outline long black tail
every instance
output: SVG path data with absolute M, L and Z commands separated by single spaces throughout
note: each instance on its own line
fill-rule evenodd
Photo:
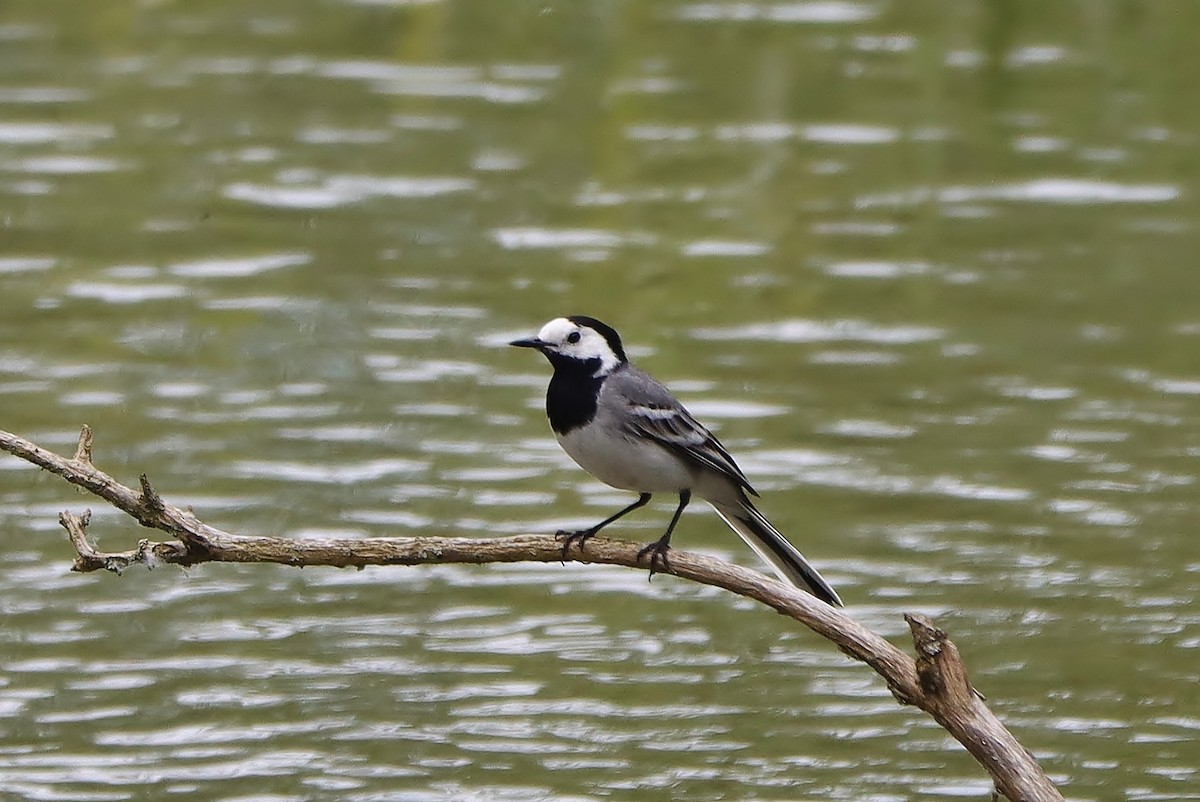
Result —
M 831 586 L 805 558 L 747 499 L 743 504 L 733 506 L 710 503 L 726 523 L 745 540 L 758 555 L 771 565 L 780 578 L 802 588 L 831 606 L 843 606 L 842 600 Z

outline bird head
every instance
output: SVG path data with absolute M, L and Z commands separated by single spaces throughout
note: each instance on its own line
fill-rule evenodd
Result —
M 618 332 L 602 322 L 587 316 L 573 316 L 553 319 L 544 325 L 536 337 L 511 341 L 512 346 L 533 348 L 541 352 L 555 367 L 574 368 L 590 368 L 592 376 L 604 376 L 628 362 Z

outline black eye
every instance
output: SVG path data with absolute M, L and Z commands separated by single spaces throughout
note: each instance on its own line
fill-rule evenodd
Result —
M 566 341 L 571 344 L 575 344 L 579 342 L 581 338 L 581 335 L 579 331 L 572 331 L 566 336 Z

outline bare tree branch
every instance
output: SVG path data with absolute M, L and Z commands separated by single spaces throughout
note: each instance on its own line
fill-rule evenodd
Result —
M 137 563 L 151 567 L 163 563 L 186 566 L 204 562 L 274 563 L 296 566 L 416 565 L 445 563 L 556 562 L 564 560 L 562 542 L 547 534 L 494 538 L 436 537 L 298 540 L 234 535 L 204 524 L 191 513 L 165 502 L 142 473 L 139 492 L 121 484 L 92 464 L 92 431 L 84 426 L 74 457 L 67 459 L 8 432 L 0 431 L 0 447 L 95 494 L 147 527 L 167 532 L 177 540 L 158 542 L 142 539 L 132 551 L 102 554 L 89 543 L 86 530 L 91 514 L 61 513 L 60 520 L 78 554 L 72 570 L 84 572 L 102 570 L 118 573 Z M 1032 756 L 992 713 L 970 683 L 958 649 L 927 616 L 906 614 L 916 649 L 916 660 L 840 611 L 799 590 L 757 572 L 702 555 L 672 550 L 670 564 L 663 572 L 724 589 L 755 600 L 799 622 L 835 644 L 843 653 L 872 667 L 885 681 L 900 704 L 913 705 L 929 714 L 968 750 L 990 775 L 998 792 L 1013 802 L 1062 802 L 1063 798 Z M 637 554 L 642 544 L 598 537 L 587 541 L 586 549 L 572 548 L 565 559 L 640 568 Z

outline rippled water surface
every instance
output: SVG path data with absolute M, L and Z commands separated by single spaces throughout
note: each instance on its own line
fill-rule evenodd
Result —
M 1200 285 L 1196 281 L 1200 6 L 1183 3 L 626 2 L 622 3 L 295 2 L 70 4 L 53 0 L 0 6 L 0 427 L 69 453 L 82 422 L 95 427 L 97 464 L 129 484 L 146 470 L 166 497 L 229 531 L 307 537 L 546 532 L 596 521 L 630 499 L 587 478 L 557 450 L 539 409 L 549 367 L 503 344 L 561 314 L 588 312 L 618 326 L 640 364 L 661 377 L 721 436 L 764 495 L 763 507 L 841 591 L 852 615 L 904 646 L 903 611 L 930 612 L 952 633 L 991 704 L 1073 799 L 1200 799 L 1200 553 L 1195 544 L 1200 423 Z M 57 512 L 93 507 L 99 545 L 121 550 L 143 535 L 130 521 L 56 479 L 3 456 L 0 470 L 0 797 L 35 800 L 715 800 L 987 798 L 984 774 L 931 720 L 896 705 L 878 678 L 802 628 L 720 592 L 612 567 L 547 565 L 302 570 L 214 565 L 112 576 L 73 574 Z M 697 507 L 685 516 L 676 544 L 755 564 L 715 516 Z M 649 540 L 667 523 L 665 501 L 620 524 L 621 535 Z

